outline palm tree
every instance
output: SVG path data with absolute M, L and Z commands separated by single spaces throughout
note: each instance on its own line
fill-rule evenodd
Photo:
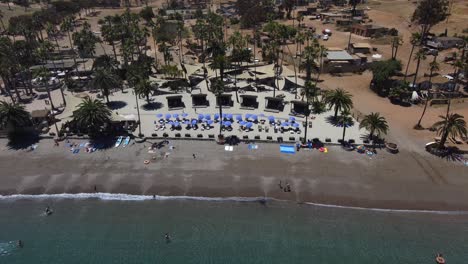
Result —
M 73 120 L 78 127 L 82 130 L 92 135 L 97 134 L 103 131 L 106 126 L 111 120 L 111 111 L 105 104 L 100 101 L 96 99 L 85 98 L 77 107 L 77 109 L 73 113 Z
M 145 96 L 148 104 L 150 103 L 150 99 L 149 96 L 153 89 L 152 83 L 149 80 L 145 79 L 140 79 L 135 86 L 135 93 L 139 96 Z
M 434 72 L 438 72 L 440 69 L 439 64 L 436 60 L 437 58 L 438 57 L 434 56 L 434 60 L 430 63 L 430 69 L 429 82 L 432 88 L 432 81 L 431 83 L 432 77 Z M 429 102 L 429 98 L 426 98 L 425 103 L 425 105 L 421 116 L 418 122 L 415 127 L 415 129 L 419 129 L 422 128 L 421 123 L 427 109 L 428 104 Z
M 108 70 L 104 69 L 99 69 L 95 72 L 94 77 L 91 82 L 91 86 L 96 89 L 100 89 L 102 93 L 106 98 L 107 103 L 109 103 L 109 95 L 111 90 L 116 88 L 120 86 L 120 82 L 119 77 L 112 72 Z
M 13 131 L 17 130 L 18 128 L 25 127 L 31 124 L 31 118 L 29 112 L 26 111 L 24 106 L 18 104 L 10 103 L 1 100 L 0 105 L 0 126 L 5 128 L 9 126 L 13 127 Z
M 303 99 L 306 98 L 306 105 L 305 114 L 306 120 L 304 132 L 304 143 L 307 142 L 307 134 L 308 122 L 308 118 L 310 114 L 310 103 L 313 102 L 317 101 L 318 92 L 319 90 L 311 81 L 307 81 L 304 86 L 304 88 L 302 92 Z
M 373 139 L 374 135 L 380 136 L 382 134 L 387 134 L 389 127 L 387 122 L 385 118 L 379 115 L 381 114 L 378 113 L 372 113 L 370 114 L 365 116 L 362 120 L 359 126 L 360 129 L 364 128 L 370 132 L 369 135 L 369 139 Z
M 221 96 L 224 92 L 225 87 L 224 82 L 222 79 L 215 79 L 211 84 L 210 90 L 216 97 L 219 108 L 219 111 L 220 119 L 222 119 L 222 107 Z M 220 130 L 219 135 L 223 134 L 222 133 L 222 122 L 220 122 Z
M 414 60 L 417 60 L 417 65 L 415 74 L 412 86 L 414 90 L 414 88 L 416 83 L 417 77 L 419 71 L 420 65 L 421 60 L 425 60 L 426 58 L 425 52 L 421 49 L 415 54 Z
M 467 136 L 467 132 L 466 123 L 463 116 L 453 113 L 446 116 L 439 116 L 443 120 L 434 123 L 433 128 L 437 129 L 437 134 L 442 136 L 439 145 L 439 149 L 443 149 L 448 137 L 449 136 L 453 138 L 460 136 L 465 137 Z
M 336 90 L 330 91 L 325 94 L 324 101 L 328 106 L 330 110 L 331 109 L 334 108 L 335 113 L 334 114 L 334 118 L 335 120 L 338 115 L 338 111 L 344 111 L 349 110 L 353 107 L 352 96 L 351 94 L 344 90 L 340 88 L 337 88 Z
M 409 66 L 410 65 L 414 50 L 415 46 L 419 45 L 421 41 L 421 34 L 419 33 L 413 33 L 411 37 L 410 42 L 412 45 L 411 51 L 410 54 L 406 68 L 405 73 L 404 81 L 406 81 L 407 76 L 408 72 Z
M 42 80 L 46 88 L 47 93 L 49 98 L 50 104 L 52 109 L 55 109 L 55 107 L 53 103 L 50 91 L 49 83 L 49 79 L 51 75 L 50 71 L 46 68 L 45 67 L 41 67 L 39 68 L 32 74 L 36 77 L 40 77 Z
M 350 116 L 350 112 L 348 111 L 343 111 L 340 116 L 339 116 L 337 121 L 339 125 L 341 125 L 343 128 L 342 141 L 341 143 L 344 144 L 345 140 L 346 129 L 348 125 L 349 125 L 352 123 L 352 119 Z

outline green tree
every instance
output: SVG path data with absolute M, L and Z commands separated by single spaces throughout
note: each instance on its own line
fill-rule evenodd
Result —
M 385 118 L 379 115 L 381 114 L 378 113 L 372 113 L 368 115 L 367 115 L 362 119 L 360 125 L 359 123 L 359 128 L 361 129 L 365 129 L 369 131 L 369 139 L 373 140 L 373 139 L 376 134 L 379 138 L 382 134 L 387 134 L 389 127 L 387 122 Z
M 109 99 L 110 91 L 113 89 L 120 87 L 120 81 L 117 75 L 116 75 L 111 71 L 107 69 L 97 69 L 94 74 L 94 77 L 91 82 L 91 86 L 96 89 L 100 89 L 102 93 L 106 98 L 107 103 L 109 103 Z
M 311 81 L 306 81 L 305 86 L 304 84 L 304 89 L 302 89 L 302 100 L 303 100 L 305 96 L 306 101 L 306 105 L 305 114 L 306 120 L 304 132 L 304 138 L 303 143 L 307 142 L 307 135 L 308 121 L 310 114 L 310 104 L 317 101 L 317 98 L 319 90 Z
M 397 72 L 401 70 L 401 62 L 397 60 L 388 60 L 384 61 L 379 61 L 372 64 L 371 69 L 373 76 L 372 82 L 373 86 L 373 90 L 380 94 L 384 92 L 386 88 L 386 85 L 390 77 L 394 76 Z
M 352 119 L 349 111 L 343 111 L 339 117 L 338 118 L 337 123 L 344 128 L 343 129 L 343 130 L 341 143 L 344 144 L 345 140 L 345 136 L 347 127 L 351 124 L 352 124 Z
M 434 60 L 430 63 L 430 69 L 429 82 L 432 88 L 432 81 L 431 83 L 432 77 L 434 72 L 438 72 L 440 69 L 439 64 L 436 60 L 437 58 L 438 57 L 434 56 Z M 429 101 L 429 98 L 425 98 L 425 103 L 423 111 L 419 120 L 415 127 L 417 129 L 422 128 L 421 123 L 424 116 L 426 112 Z
M 412 35 L 410 39 L 410 44 L 411 42 L 412 46 L 409 57 L 406 67 L 404 79 L 405 82 L 408 74 L 409 66 L 411 62 L 413 57 L 413 53 L 416 46 L 420 45 L 421 41 L 421 34 L 417 32 L 416 33 L 412 33 Z
M 340 88 L 330 91 L 327 92 L 324 97 L 324 102 L 328 105 L 329 109 L 334 109 L 334 118 L 336 119 L 339 111 L 348 111 L 353 107 L 352 96 L 351 94 L 344 90 Z
M 135 93 L 139 96 L 143 96 L 145 97 L 148 104 L 150 103 L 150 95 L 153 90 L 153 86 L 151 82 L 147 79 L 142 79 L 136 84 L 135 89 Z
M 116 44 L 115 44 L 119 39 L 119 35 L 118 28 L 113 22 L 113 17 L 111 16 L 107 16 L 103 18 L 105 19 L 101 19 L 97 22 L 101 27 L 101 33 L 103 38 L 108 44 L 112 46 L 112 50 L 114 55 L 114 58 L 117 62 Z
M 151 23 L 153 18 L 155 18 L 155 15 L 153 11 L 152 7 L 146 6 L 141 10 L 139 14 L 141 18 L 145 20 L 148 24 Z
M 453 113 L 445 116 L 439 116 L 442 120 L 437 122 L 433 124 L 433 128 L 437 129 L 437 134 L 441 136 L 441 140 L 439 143 L 439 149 L 443 149 L 447 140 L 449 136 L 453 138 L 459 137 L 467 137 L 467 132 L 466 123 L 463 116 Z
M 41 67 L 33 71 L 33 75 L 42 79 L 42 83 L 43 83 L 45 87 L 49 98 L 50 104 L 52 109 L 55 109 L 51 95 L 50 90 L 49 82 L 52 75 L 48 69 L 44 67 Z
M 417 77 L 419 72 L 420 64 L 421 60 L 426 60 L 426 56 L 424 51 L 421 48 L 415 55 L 414 60 L 418 61 L 417 62 L 416 70 L 412 85 L 413 87 L 413 89 L 416 85 Z
M 449 14 L 449 0 L 422 0 L 419 1 L 415 10 L 412 16 L 412 21 L 420 26 L 421 30 L 421 44 L 427 34 L 433 26 L 445 20 Z
M 91 30 L 91 25 L 87 22 L 85 22 L 82 27 L 81 31 L 80 31 L 73 33 L 73 40 L 77 48 L 78 52 L 81 57 L 90 57 L 94 56 L 95 52 L 95 46 L 100 40 Z
M 99 134 L 104 131 L 111 120 L 111 111 L 105 104 L 100 101 L 96 99 L 85 98 L 77 107 L 77 108 L 73 113 L 73 121 L 76 125 L 81 131 L 86 131 L 90 135 L 94 136 Z
M 13 132 L 20 128 L 23 128 L 31 125 L 31 118 L 30 113 L 26 111 L 24 106 L 18 104 L 10 103 L 4 101 L 0 101 L 0 127 L 6 128 L 10 126 L 13 128 Z
M 225 90 L 225 85 L 223 79 L 214 79 L 211 84 L 210 89 L 210 91 L 216 96 L 218 107 L 219 105 L 219 112 L 220 118 L 221 120 L 223 115 L 222 112 L 222 106 L 221 97 Z M 222 133 L 222 122 L 220 122 L 219 135 L 223 134 Z

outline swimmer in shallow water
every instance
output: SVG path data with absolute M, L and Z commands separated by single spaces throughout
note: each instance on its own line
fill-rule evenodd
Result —
M 18 240 L 17 243 L 17 247 L 19 248 L 23 248 L 24 244 L 23 244 L 22 240 Z
M 171 242 L 171 238 L 168 232 L 167 234 L 166 232 L 165 237 L 166 243 L 167 243 Z

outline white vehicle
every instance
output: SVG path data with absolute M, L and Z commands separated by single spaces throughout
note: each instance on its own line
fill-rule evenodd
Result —
M 326 41 L 330 38 L 329 37 L 326 33 L 325 35 L 323 35 L 322 39 Z

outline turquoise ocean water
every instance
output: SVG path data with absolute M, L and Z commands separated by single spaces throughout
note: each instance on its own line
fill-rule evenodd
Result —
M 344 264 L 365 263 L 434 263 L 434 253 L 443 252 L 448 263 L 467 263 L 468 255 L 468 214 L 445 214 L 374 211 L 324 207 L 281 202 L 269 202 L 265 205 L 257 202 L 174 200 L 112 201 L 92 199 L 49 199 L 0 199 L 0 263 L 10 264 L 19 263 L 97 263 L 101 264 L 114 263 L 314 263 Z M 43 210 L 48 205 L 52 207 L 54 215 L 44 217 Z M 24 240 L 24 248 L 17 250 L 14 240 Z M 168 244 L 163 236 L 168 232 L 172 239 Z

